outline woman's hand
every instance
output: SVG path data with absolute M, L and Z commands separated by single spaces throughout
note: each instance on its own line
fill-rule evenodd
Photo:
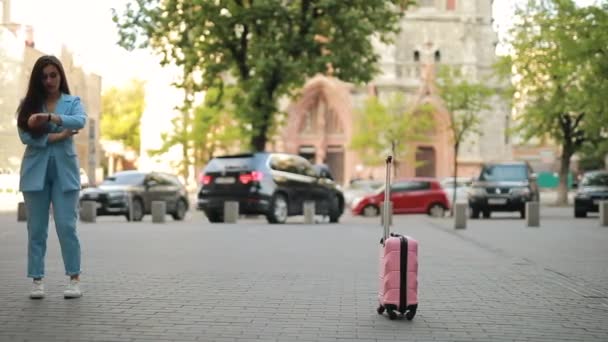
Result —
M 65 129 L 58 133 L 53 133 L 49 134 L 49 142 L 55 142 L 63 140 L 68 138 L 71 137 L 79 132 L 78 130 Z
M 49 115 L 51 114 L 45 113 L 35 113 L 37 114 L 32 114 L 28 119 L 27 124 L 30 129 L 35 130 L 40 129 L 45 123 L 49 122 Z

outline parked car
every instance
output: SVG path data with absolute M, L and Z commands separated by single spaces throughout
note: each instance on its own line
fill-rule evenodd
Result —
M 310 162 L 298 155 L 260 152 L 261 153 L 230 155 L 213 158 L 206 166 L 200 175 L 201 185 L 198 195 L 197 209 L 204 211 L 210 222 L 222 222 L 224 201 L 235 201 L 239 202 L 239 213 L 249 215 L 265 215 L 269 223 L 284 223 L 289 216 L 303 214 L 303 205 L 305 201 L 315 201 L 316 214 L 328 216 L 331 223 L 338 222 L 344 208 L 344 196 L 334 181 L 316 170 Z
M 468 196 L 468 201 L 471 218 L 479 218 L 480 212 L 485 219 L 490 217 L 492 211 L 501 212 L 519 212 L 521 218 L 525 218 L 525 203 L 531 201 L 539 201 L 539 190 L 536 180 L 536 176 L 528 163 L 524 162 L 503 162 L 501 163 L 488 163 L 483 165 L 478 178 L 472 183 Z
M 375 193 L 376 191 L 384 186 L 384 182 L 376 180 L 357 179 L 350 182 L 350 184 L 343 190 L 346 203 L 352 210 L 352 203 L 357 202 L 364 197 Z
M 445 192 L 437 180 L 430 178 L 413 178 L 394 181 L 391 185 L 390 193 L 390 199 L 393 205 L 393 214 L 424 213 L 434 216 L 443 216 L 450 206 Z M 373 194 L 364 197 L 357 201 L 352 203 L 352 211 L 354 215 L 372 216 L 376 216 L 380 214 L 380 207 L 384 201 L 384 185 Z
M 97 215 L 124 215 L 129 221 L 131 218 L 129 212 L 129 203 L 132 202 L 132 220 L 141 221 L 146 214 L 151 214 L 152 201 L 165 201 L 167 212 L 176 220 L 183 220 L 189 208 L 188 195 L 184 186 L 176 176 L 167 173 L 157 172 L 121 171 L 107 178 L 97 187 L 91 187 L 81 190 L 80 201 L 97 201 Z
M 441 180 L 441 186 L 445 191 L 447 196 L 450 203 L 452 203 L 454 191 L 454 183 L 456 183 L 456 202 L 466 202 L 468 199 L 468 194 L 469 188 L 472 182 L 471 178 L 465 177 L 458 177 L 456 182 L 454 181 L 454 177 L 447 177 Z
M 83 168 L 80 168 L 80 176 L 81 188 L 86 188 L 90 186 L 90 183 L 89 178 L 86 172 Z
M 578 190 L 574 200 L 574 214 L 576 218 L 586 217 L 588 212 L 599 212 L 599 201 L 608 200 L 608 171 L 592 171 L 584 174 L 580 182 Z

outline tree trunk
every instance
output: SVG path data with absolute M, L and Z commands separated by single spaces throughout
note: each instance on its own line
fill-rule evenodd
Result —
M 559 178 L 558 195 L 556 205 L 568 205 L 568 177 L 570 165 L 570 161 L 573 153 L 569 145 L 564 145 L 563 148 L 560 163 Z
M 458 172 L 457 167 L 457 161 L 459 149 L 459 143 L 455 143 L 457 144 L 454 144 L 454 157 L 453 161 L 454 173 L 454 178 L 453 189 L 452 200 L 450 208 L 450 215 L 453 216 L 454 214 L 454 206 L 456 201 L 457 181 Z
M 251 145 L 255 152 L 261 152 L 265 151 L 265 149 L 267 141 L 266 132 L 261 132 L 259 133 L 254 135 L 251 140 Z

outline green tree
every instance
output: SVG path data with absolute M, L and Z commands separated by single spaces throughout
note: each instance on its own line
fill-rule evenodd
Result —
M 410 110 L 401 95 L 394 95 L 388 101 L 386 106 L 377 97 L 370 97 L 366 102 L 364 108 L 356 113 L 355 130 L 351 142 L 351 149 L 358 151 L 364 163 L 374 166 L 382 165 L 388 153 L 393 156 L 395 168 L 394 173 L 397 174 L 400 162 L 411 152 L 407 147 L 413 141 L 427 141 L 428 133 L 434 126 L 430 107 L 426 105 Z
M 571 0 L 547 0 L 543 1 L 530 1 L 525 8 L 517 9 L 518 20 L 512 31 L 512 38 L 509 42 L 513 49 L 512 60 L 517 78 L 515 85 L 524 110 L 518 119 L 517 131 L 526 140 L 536 137 L 549 138 L 561 146 L 558 197 L 558 204 L 567 204 L 567 178 L 570 168 L 571 157 L 586 144 L 596 144 L 607 131 L 608 119 L 608 100 L 605 94 L 608 93 L 608 51 L 606 43 L 608 39 L 608 2 L 603 1 L 601 7 L 595 6 L 580 8 Z
M 484 110 L 489 109 L 488 101 L 493 92 L 491 88 L 481 83 L 469 82 L 466 77 L 459 69 L 442 66 L 439 70 L 436 85 L 440 96 L 450 116 L 450 127 L 453 138 L 453 148 L 454 152 L 453 167 L 455 180 L 452 203 L 454 204 L 456 200 L 456 190 L 457 184 L 456 180 L 458 176 L 457 162 L 460 146 L 468 139 L 472 136 L 477 136 L 481 134 L 480 126 L 482 119 L 480 114 Z M 450 211 L 453 213 L 453 204 Z
M 205 94 L 204 102 L 197 106 L 193 106 L 193 97 L 191 92 L 185 91 L 183 105 L 177 108 L 181 114 L 172 119 L 172 130 L 161 134 L 162 145 L 159 149 L 147 151 L 152 155 L 159 155 L 167 152 L 173 147 L 177 145 L 181 147 L 182 157 L 176 165 L 184 179 L 188 180 L 190 166 L 194 166 L 198 169 L 218 151 L 227 151 L 236 146 L 243 138 L 247 138 L 246 132 L 236 118 L 233 100 L 238 90 L 234 87 L 227 87 L 224 89 L 210 88 Z
M 100 130 L 102 139 L 122 142 L 125 147 L 129 147 L 139 153 L 140 145 L 140 121 L 145 105 L 145 95 L 144 82 L 140 80 L 132 80 L 129 85 L 122 88 L 113 87 L 103 93 L 102 98 L 102 110 Z
M 399 19 L 411 0 L 355 0 L 346 2 L 329 0 L 271 0 L 263 1 L 241 0 L 207 0 L 193 1 L 171 0 L 135 0 L 133 6 L 130 2 L 120 16 L 113 9 L 113 16 L 120 34 L 119 44 L 128 49 L 150 47 L 163 55 L 163 63 L 173 63 L 181 67 L 188 74 L 200 73 L 202 77 L 196 78 L 194 91 L 204 90 L 212 86 L 222 87 L 226 79 L 235 84 L 240 91 L 235 99 L 236 113 L 240 121 L 249 124 L 251 148 L 262 152 L 275 122 L 278 99 L 301 85 L 306 78 L 331 68 L 335 76 L 347 82 L 368 82 L 377 70 L 376 62 L 379 57 L 374 51 L 370 37 L 375 36 L 386 42 L 399 28 Z

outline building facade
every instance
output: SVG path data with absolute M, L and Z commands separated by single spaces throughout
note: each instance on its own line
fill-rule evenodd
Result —
M 453 175 L 453 141 L 450 126 L 450 118 L 433 86 L 435 72 L 441 64 L 460 69 L 470 82 L 481 82 L 498 90 L 489 102 L 491 108 L 480 113 L 482 135 L 465 141 L 460 147 L 458 160 L 459 176 L 473 176 L 483 161 L 512 159 L 511 144 L 507 133 L 512 109 L 497 95 L 501 85 L 490 78 L 496 58 L 497 36 L 492 26 L 492 1 L 482 0 L 425 0 L 407 12 L 401 23 L 401 29 L 390 46 L 375 41 L 376 51 L 381 55 L 379 75 L 369 84 L 364 87 L 356 87 L 327 76 L 316 76 L 305 85 L 300 96 L 287 107 L 288 121 L 282 137 L 286 151 L 303 155 L 318 163 L 325 163 L 331 166 L 339 182 L 345 183 L 354 178 L 383 178 L 382 168 L 368 166 L 361 163 L 357 153 L 348 149 L 353 132 L 354 112 L 362 110 L 366 97 L 376 96 L 385 102 L 395 94 L 400 94 L 405 100 L 405 106 L 416 106 L 428 102 L 432 107 L 435 126 L 428 140 L 410 143 L 411 153 L 401 162 L 397 176 L 405 177 L 416 176 L 445 177 Z
M 35 35 L 32 27 L 11 22 L 10 15 L 10 0 L 0 0 L 2 10 L 0 30 L 0 168 L 7 169 L 18 172 L 25 147 L 21 142 L 18 136 L 16 124 L 16 113 L 20 99 L 25 96 L 32 68 L 36 60 L 45 53 L 35 48 Z M 81 168 L 87 175 L 91 183 L 95 183 L 101 157 L 99 141 L 99 121 L 101 113 L 101 76 L 85 72 L 82 67 L 74 64 L 73 55 L 68 49 L 62 48 L 61 54 L 57 56 L 63 64 L 71 93 L 80 97 L 88 116 L 87 124 L 74 138 Z

